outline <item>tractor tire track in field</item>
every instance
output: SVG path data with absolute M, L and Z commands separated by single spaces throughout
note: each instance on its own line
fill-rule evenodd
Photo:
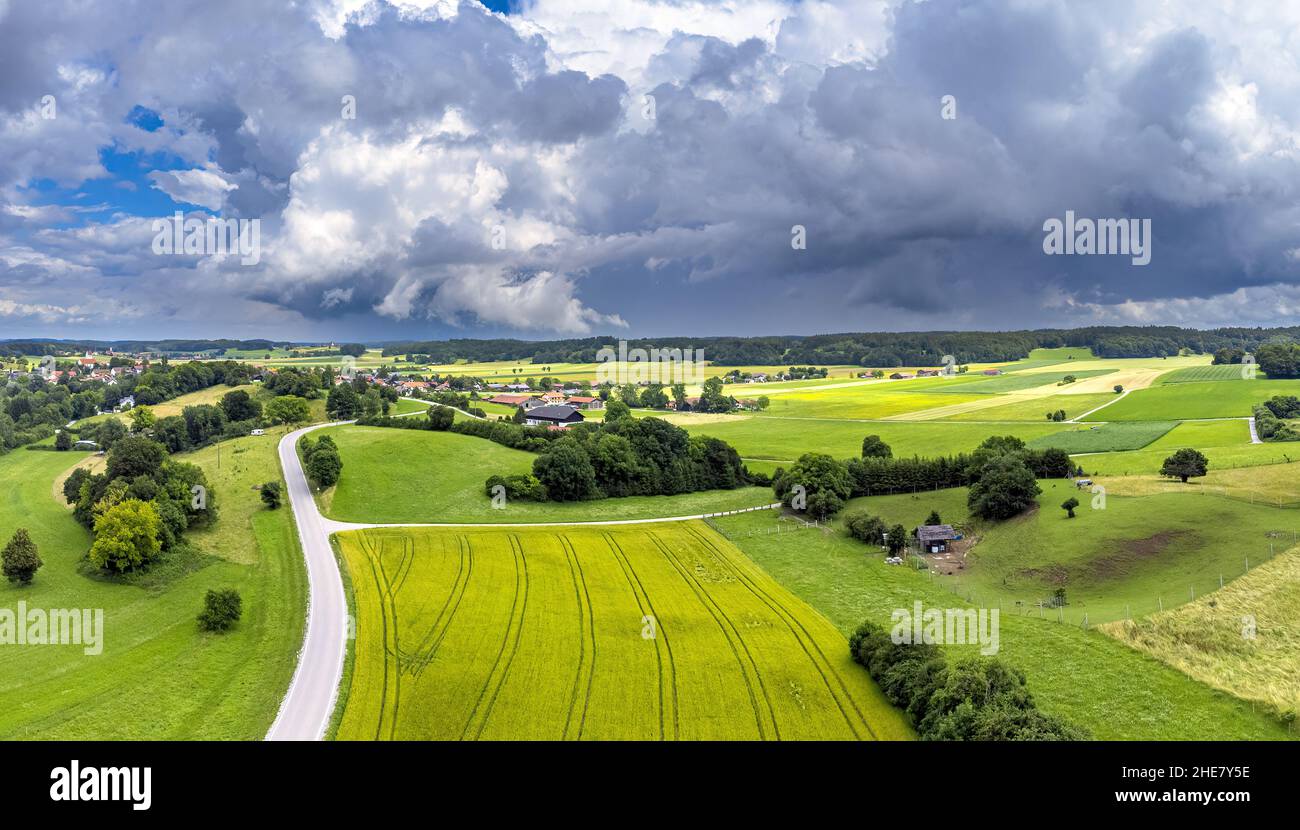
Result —
M 454 619 L 466 592 L 468 584 L 473 572 L 473 552 L 471 543 L 464 535 L 457 535 L 457 543 L 459 556 L 457 572 L 448 596 L 428 632 L 415 649 L 409 667 L 412 675 L 418 678 L 433 660 Z
M 748 646 L 730 618 L 700 584 L 690 576 L 689 571 L 665 545 L 652 533 L 647 532 L 647 536 L 673 566 L 698 598 L 718 626 L 736 658 L 747 687 L 761 740 L 767 740 L 768 736 L 763 724 L 762 709 L 757 701 L 760 694 L 766 706 L 773 738 L 780 741 L 780 731 L 772 702 L 767 692 L 765 683 Z M 753 681 L 757 681 L 759 692 L 755 693 Z M 750 664 L 747 670 L 746 661 Z M 753 679 L 749 676 L 752 670 Z
M 383 669 L 380 699 L 380 711 L 375 727 L 375 740 L 382 740 L 384 722 L 389 700 L 389 684 L 390 664 L 396 660 L 395 648 L 390 652 L 389 642 L 390 628 L 388 608 L 384 608 L 380 615 L 381 619 L 381 631 L 383 647 Z M 382 574 L 382 565 L 367 532 L 358 535 L 359 542 L 366 554 L 378 596 L 381 598 L 381 605 L 387 606 L 387 586 Z
M 473 731 L 473 739 L 478 740 L 486 726 L 498 696 L 508 677 L 511 665 L 518 649 L 527 607 L 528 589 L 527 561 L 517 534 L 509 534 L 516 571 L 516 589 L 513 597 L 509 624 L 496 660 L 482 689 L 461 737 L 464 741 Z M 500 668 L 499 676 L 493 683 L 493 676 L 498 674 Z
M 581 740 L 585 725 L 591 690 L 594 679 L 594 665 L 596 657 L 596 643 L 594 629 L 594 615 L 585 577 L 575 549 L 567 536 L 561 534 L 559 538 L 569 564 L 579 615 L 579 660 L 571 694 L 569 708 L 562 739 L 569 740 L 572 732 L 573 739 Z M 575 732 L 574 727 L 575 712 L 578 708 L 581 693 L 581 707 Z
M 763 588 L 744 573 L 743 568 L 704 534 L 690 525 L 684 525 L 684 529 L 702 544 L 708 547 L 733 573 L 748 590 L 776 614 L 795 638 L 821 677 L 828 691 L 855 737 L 862 738 L 861 734 L 836 691 L 835 684 L 849 702 L 861 725 L 874 741 L 879 739 L 840 676 L 820 646 L 801 622 Z M 831 683 L 830 676 L 835 676 L 836 684 Z M 810 645 L 816 656 L 810 650 Z
M 667 705 L 665 690 L 665 674 L 669 675 L 668 683 L 671 693 L 673 740 L 680 740 L 680 728 L 676 668 L 667 632 L 659 626 L 659 617 L 648 594 L 623 550 L 609 532 L 602 532 L 605 542 L 621 567 L 643 617 L 648 613 L 655 622 L 656 637 L 654 639 L 659 679 L 659 700 L 660 740 L 666 740 L 665 712 Z M 663 638 L 664 650 L 659 650 L 659 636 Z M 668 672 L 665 672 L 664 652 L 666 652 Z

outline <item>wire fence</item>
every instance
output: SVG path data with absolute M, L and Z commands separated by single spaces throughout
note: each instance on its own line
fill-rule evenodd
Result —
M 703 521 L 719 534 L 732 541 L 744 538 L 795 533 L 811 530 L 821 530 L 823 534 L 833 532 L 831 526 L 815 521 L 806 521 L 794 516 L 783 516 L 771 527 L 742 532 L 727 529 L 715 522 L 713 518 L 760 510 L 771 510 L 781 506 L 778 504 L 710 514 L 704 517 Z
M 1219 589 L 1253 569 L 1300 544 L 1300 531 L 1270 531 L 1266 543 L 1241 553 L 1239 559 L 1225 561 L 1217 574 L 1164 583 L 1156 592 L 1134 594 L 1122 593 L 1111 597 L 1091 595 L 1072 596 L 1069 585 L 1063 586 L 1064 594 L 1059 596 L 1053 589 L 1000 590 L 982 583 L 972 584 L 960 576 L 937 574 L 922 555 L 910 554 L 912 563 L 919 569 L 927 570 L 932 581 L 977 607 L 998 608 L 1000 612 L 1041 619 L 1086 628 L 1102 623 L 1136 618 L 1163 611 L 1194 600 Z

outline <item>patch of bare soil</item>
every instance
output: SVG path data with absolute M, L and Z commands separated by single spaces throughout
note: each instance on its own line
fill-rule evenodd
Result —
M 1172 546 L 1195 539 L 1196 533 L 1186 530 L 1169 530 L 1159 532 L 1147 537 L 1112 544 L 1110 553 L 1092 560 L 1083 571 L 1089 579 L 1100 581 L 1122 577 L 1128 573 L 1135 565 L 1164 555 Z

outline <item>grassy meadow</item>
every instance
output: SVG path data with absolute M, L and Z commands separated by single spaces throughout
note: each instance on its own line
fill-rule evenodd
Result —
M 512 501 L 503 509 L 494 509 L 485 491 L 485 480 L 492 474 L 530 473 L 535 455 L 478 438 L 454 433 L 342 425 L 314 433 L 331 435 L 338 445 L 344 465 L 338 484 L 320 496 L 321 509 L 330 517 L 342 521 L 385 523 L 454 522 L 478 523 L 550 522 L 619 520 L 696 515 L 768 504 L 774 500 L 771 489 L 756 487 L 665 496 L 645 496 L 566 503 Z
M 1013 613 L 1009 609 L 1000 614 L 1000 658 L 1026 672 L 1029 689 L 1042 708 L 1089 729 L 1097 740 L 1281 740 L 1292 736 L 1275 717 L 1094 630 Z M 940 578 L 905 567 L 886 565 L 879 553 L 842 534 L 817 530 L 795 531 L 773 513 L 761 512 L 711 520 L 748 556 L 785 587 L 825 615 L 846 637 L 865 619 L 888 626 L 894 609 L 911 609 L 918 599 L 928 608 L 970 607 L 966 601 L 936 582 Z M 950 494 L 947 501 L 926 501 L 926 496 L 889 497 L 889 504 L 876 504 L 876 512 L 902 520 L 926 516 L 934 503 L 948 520 L 943 504 L 956 505 Z M 972 646 L 947 646 L 951 660 L 978 655 Z M 788 533 L 772 533 L 777 524 L 784 524 Z
M 30 608 L 104 609 L 103 653 L 88 656 L 79 645 L 9 646 L 0 648 L 0 738 L 9 740 L 260 739 L 273 720 L 292 673 L 302 634 L 306 592 L 304 568 L 289 509 L 266 511 L 252 485 L 280 477 L 273 438 L 242 438 L 222 444 L 219 470 L 214 447 L 180 457 L 205 468 L 220 514 L 215 526 L 188 534 L 197 553 L 163 562 L 139 583 L 129 584 L 99 576 L 82 565 L 91 540 L 54 491 L 54 483 L 85 454 L 19 450 L 0 457 L 0 534 L 6 542 L 17 527 L 27 527 L 45 563 L 29 587 L 0 582 L 0 607 L 14 609 L 21 600 Z M 208 588 L 235 587 L 243 594 L 244 618 L 225 635 L 200 633 L 195 619 Z
M 1122 621 L 1101 626 L 1102 632 L 1171 666 L 1204 683 L 1294 718 L 1300 707 L 1300 547 L 1260 565 L 1228 586 L 1175 609 L 1134 621 Z

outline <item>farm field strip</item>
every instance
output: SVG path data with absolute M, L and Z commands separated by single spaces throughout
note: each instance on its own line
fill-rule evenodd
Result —
M 340 549 L 353 576 L 359 612 L 355 668 L 339 732 L 339 738 L 600 740 L 725 739 L 904 739 L 911 730 L 849 657 L 842 635 L 701 523 L 668 526 L 499 530 L 377 529 L 340 534 Z

